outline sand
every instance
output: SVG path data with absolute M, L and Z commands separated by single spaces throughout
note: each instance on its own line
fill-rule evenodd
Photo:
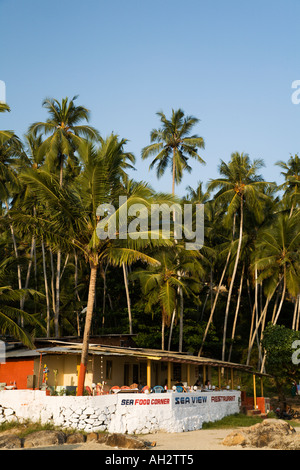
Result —
M 157 444 L 148 450 L 148 452 L 155 451 L 195 451 L 204 450 L 208 451 L 217 450 L 240 450 L 271 450 L 266 447 L 261 449 L 238 446 L 229 447 L 222 445 L 221 441 L 233 430 L 231 429 L 220 429 L 218 430 L 199 430 L 182 433 L 168 433 L 160 432 L 153 434 L 140 436 L 144 441 L 153 442 Z M 115 451 L 122 450 L 92 441 L 81 444 L 66 444 L 59 446 L 53 446 L 45 448 L 38 447 L 37 450 L 84 450 L 93 451 L 97 450 L 102 451 Z M 130 453 L 135 452 L 130 449 Z

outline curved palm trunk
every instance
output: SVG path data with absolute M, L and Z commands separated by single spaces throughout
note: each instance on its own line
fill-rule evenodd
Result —
M 125 263 L 122 263 L 123 272 L 125 288 L 126 292 L 127 304 L 128 309 L 129 325 L 129 330 L 130 334 L 133 334 L 132 321 L 131 306 L 129 290 L 128 281 L 128 274 Z
M 220 291 L 229 262 L 231 255 L 232 248 L 231 247 L 228 253 L 225 265 L 219 282 L 216 294 L 213 305 L 211 309 L 210 317 L 209 318 L 204 334 L 202 341 L 202 343 L 198 353 L 198 357 L 200 357 L 202 353 L 203 348 L 208 332 L 210 326 L 212 321 L 217 302 Z M 235 230 L 235 226 L 236 216 L 234 216 L 233 228 L 233 232 L 232 236 L 234 239 Z M 233 238 L 232 241 L 233 243 Z
M 240 210 L 241 208 L 240 221 L 240 225 L 239 238 L 238 245 L 234 267 L 229 289 L 227 302 L 225 314 L 224 324 L 223 335 L 222 358 L 223 361 L 225 357 L 225 350 L 226 336 L 228 317 L 231 298 L 234 282 L 237 270 L 240 254 L 242 241 L 243 229 L 243 197 L 241 197 L 241 203 Z
M 60 289 L 61 269 L 61 251 L 59 250 L 57 254 L 57 268 L 56 273 L 55 294 L 55 305 L 54 324 L 55 336 L 59 338 L 59 319 L 60 299 Z
M 231 358 L 233 342 L 235 335 L 236 326 L 237 322 L 237 319 L 239 311 L 241 296 L 242 291 L 243 283 L 244 276 L 245 264 L 243 264 L 242 272 L 240 282 L 239 292 L 238 295 L 238 299 L 236 307 L 235 316 L 233 325 L 231 339 L 231 343 L 228 358 L 228 362 L 230 362 Z
M 50 337 L 50 306 L 49 293 L 47 277 L 46 266 L 45 249 L 43 239 L 41 243 L 42 250 L 43 270 L 44 279 L 45 289 L 46 302 L 47 314 L 47 337 Z
M 182 352 L 183 344 L 183 320 L 184 308 L 184 304 L 183 293 L 182 288 L 179 289 L 180 305 L 180 324 L 179 343 L 179 352 Z
M 300 294 L 299 294 L 297 299 L 298 303 L 298 311 L 296 325 L 296 331 L 299 331 L 299 327 L 300 313 Z
M 164 343 L 165 341 L 164 342 L 165 330 L 165 315 L 163 312 L 162 317 L 162 328 L 161 332 L 162 330 L 161 336 L 162 334 L 161 344 L 161 348 L 163 352 L 165 347 Z
M 90 279 L 89 288 L 87 308 L 86 315 L 84 333 L 82 347 L 81 361 L 79 370 L 78 379 L 77 396 L 82 396 L 84 391 L 84 385 L 87 366 L 88 358 L 88 353 L 89 337 L 91 328 L 92 320 L 96 289 L 97 265 L 93 263 L 91 263 Z
M 266 300 L 265 306 L 256 325 L 255 329 L 253 333 L 250 337 L 248 349 L 248 355 L 246 364 L 249 365 L 251 353 L 255 338 L 257 335 L 258 330 L 261 323 L 264 322 L 264 321 L 266 317 L 268 306 L 273 296 L 276 289 L 275 289 L 272 294 L 268 295 L 267 299 Z M 261 338 L 262 340 L 262 336 L 261 334 Z
M 172 338 L 173 328 L 175 320 L 176 313 L 176 309 L 174 309 L 173 312 L 171 322 L 169 335 L 168 344 L 168 351 L 170 351 L 171 347 L 171 342 Z
M 273 324 L 275 325 L 276 324 L 279 317 L 284 300 L 286 291 L 286 265 L 284 264 L 283 282 L 283 287 L 281 299 L 276 315 L 274 319 L 274 320 Z
M 295 330 L 296 328 L 298 312 L 298 297 L 300 296 L 297 296 L 294 300 L 294 311 L 293 318 L 292 329 Z
M 172 172 L 172 194 L 174 197 L 175 191 L 175 148 L 173 148 L 173 155 Z
M 207 323 L 206 327 L 202 341 L 202 343 L 198 353 L 198 357 L 200 357 L 202 353 L 203 348 L 208 332 L 210 326 L 212 322 L 213 317 L 217 302 L 220 291 L 224 278 L 228 265 L 231 254 L 231 250 L 229 250 L 224 269 L 223 270 L 219 283 L 214 301 L 211 311 L 209 319 Z

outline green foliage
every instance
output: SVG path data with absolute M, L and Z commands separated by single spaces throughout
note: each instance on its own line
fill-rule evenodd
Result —
M 91 272 L 96 267 L 94 291 L 89 310 L 92 334 L 129 333 L 132 327 L 138 347 L 157 348 L 167 345 L 172 332 L 171 349 L 187 351 L 196 354 L 201 349 L 204 355 L 220 359 L 232 345 L 231 361 L 245 362 L 274 375 L 277 384 L 283 387 L 293 378 L 299 378 L 297 368 L 292 363 L 292 339 L 298 339 L 300 322 L 299 193 L 299 155 L 278 163 L 285 179 L 280 196 L 274 183 L 267 182 L 259 172 L 263 166 L 263 160 L 252 159 L 245 153 L 234 152 L 227 161 L 221 160 L 219 168 L 220 176 L 196 187 L 187 186 L 188 194 L 182 198 L 175 197 L 174 185 L 181 181 L 184 172 L 191 172 L 190 157 L 200 164 L 204 163 L 198 151 L 204 149 L 204 138 L 191 134 L 199 119 L 185 114 L 181 109 L 173 110 L 169 120 L 162 111 L 158 113 L 161 126 L 150 133 L 150 144 L 141 150 L 141 159 L 153 158 L 149 168 L 156 168 L 158 178 L 170 167 L 173 178 L 172 194 L 155 192 L 148 183 L 129 179 L 128 170 L 134 168 L 136 157 L 128 150 L 129 141 L 112 133 L 105 139 L 89 123 L 89 111 L 74 99 L 46 99 L 43 105 L 48 114 L 46 121 L 31 124 L 23 142 L 13 131 L 0 131 L 0 334 L 10 334 L 27 344 L 36 336 L 82 335 L 86 324 Z M 126 195 L 128 208 L 136 203 L 144 204 L 149 215 L 152 203 L 205 203 L 205 244 L 199 252 L 187 251 L 172 239 L 112 239 L 100 240 L 96 231 L 99 220 L 96 210 L 101 203 L 108 203 L 118 207 L 120 195 Z M 0 105 L 1 118 L 5 119 L 6 105 Z M 117 210 L 117 223 L 122 222 L 122 212 Z M 150 222 L 144 229 L 144 235 L 150 235 Z M 125 286 L 128 272 L 128 291 Z M 270 321 L 273 327 L 264 328 Z
M 282 325 L 275 325 L 269 324 L 265 330 L 264 337 L 262 343 L 263 348 L 266 350 L 266 360 L 268 372 L 275 377 L 278 381 L 282 382 L 294 380 L 299 381 L 300 377 L 300 372 L 299 365 L 295 364 L 293 360 L 293 353 L 295 353 L 295 349 L 292 344 L 296 341 L 300 341 L 300 332 L 289 329 Z

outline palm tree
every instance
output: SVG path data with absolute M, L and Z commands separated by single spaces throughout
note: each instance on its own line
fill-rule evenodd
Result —
M 96 209 L 103 204 L 108 203 L 117 205 L 121 187 L 118 183 L 120 176 L 119 166 L 123 164 L 123 156 L 118 143 L 108 138 L 102 144 L 97 152 L 92 151 L 84 153 L 83 168 L 81 173 L 72 184 L 61 187 L 59 179 L 43 170 L 37 171 L 28 170 L 22 174 L 21 178 L 35 193 L 38 202 L 41 201 L 42 205 L 47 208 L 43 216 L 33 217 L 22 214 L 14 214 L 15 221 L 26 230 L 34 230 L 38 237 L 42 237 L 57 248 L 66 252 L 75 249 L 82 254 L 90 270 L 88 295 L 80 369 L 78 381 L 78 395 L 83 394 L 83 390 L 88 354 L 88 345 L 94 306 L 97 272 L 99 267 L 106 265 L 122 266 L 123 262 L 129 265 L 138 260 L 154 264 L 158 262 L 146 253 L 146 247 L 154 243 L 148 239 L 133 240 L 129 237 L 125 241 L 118 238 L 108 238 L 102 239 L 97 236 L 100 220 Z M 151 201 L 140 198 L 131 197 L 127 202 L 128 206 L 137 202 L 142 203 L 150 210 Z M 122 206 L 117 213 L 121 213 Z
M 8 282 L 8 276 L 9 268 L 14 266 L 15 262 L 14 258 L 6 257 L 0 264 L 0 334 L 5 335 L 9 334 L 20 341 L 26 346 L 30 348 L 34 348 L 34 344 L 33 339 L 28 330 L 29 327 L 34 327 L 39 326 L 43 331 L 43 328 L 36 316 L 32 315 L 21 309 L 16 307 L 16 302 L 20 302 L 24 295 L 41 295 L 34 290 L 24 289 L 14 289 Z
M 67 98 L 62 99 L 61 104 L 57 99 L 48 98 L 44 100 L 43 107 L 48 111 L 49 117 L 45 122 L 37 122 L 32 124 L 29 128 L 29 133 L 35 135 L 41 134 L 48 136 L 40 147 L 39 151 L 41 155 L 46 155 L 46 163 L 50 171 L 58 169 L 60 186 L 63 186 L 63 174 L 64 166 L 66 161 L 71 162 L 75 159 L 75 153 L 83 143 L 83 139 L 100 140 L 99 132 L 91 126 L 79 124 L 83 121 L 89 122 L 89 113 L 88 109 L 82 106 L 76 106 L 74 102 L 78 98 L 75 96 L 70 100 Z M 56 292 L 55 313 L 55 335 L 59 336 L 60 286 L 61 272 L 61 250 L 57 251 L 57 267 L 55 288 Z
M 285 197 L 289 198 L 291 202 L 290 215 L 292 215 L 294 208 L 299 204 L 300 198 L 300 157 L 296 154 L 295 156 L 291 156 L 287 163 L 282 161 L 277 162 L 276 165 L 280 166 L 284 171 L 280 173 L 285 176 L 285 183 L 279 188 L 285 190 Z
M 184 117 L 184 113 L 180 108 L 176 111 L 172 110 L 172 115 L 169 121 L 163 112 L 156 113 L 160 118 L 163 127 L 151 130 L 150 138 L 152 143 L 148 146 L 142 149 L 142 158 L 145 159 L 151 156 L 156 155 L 149 168 L 157 167 L 157 177 L 160 178 L 164 173 L 167 167 L 171 165 L 172 175 L 172 194 L 175 195 L 175 184 L 180 183 L 184 170 L 191 172 L 191 168 L 188 163 L 190 156 L 203 164 L 204 160 L 197 154 L 197 148 L 205 148 L 204 139 L 196 135 L 190 135 L 191 129 L 200 121 L 192 116 L 188 116 Z
M 5 138 L 7 139 L 11 138 L 14 134 L 14 132 L 13 131 L 5 130 L 0 130 L 0 137 L 1 139 Z M 6 103 L 0 102 L 0 113 L 9 112 L 10 112 L 10 108 Z
M 178 311 L 178 306 L 182 299 L 179 294 L 181 292 L 186 296 L 194 296 L 198 293 L 200 284 L 199 277 L 203 272 L 202 266 L 199 262 L 199 256 L 197 252 L 194 252 L 187 257 L 185 251 L 177 245 L 175 247 L 167 249 L 163 249 L 153 255 L 159 264 L 143 269 L 139 269 L 134 272 L 132 277 L 140 281 L 143 293 L 146 299 L 146 303 L 145 312 L 152 313 L 154 305 L 159 305 L 161 309 L 162 323 L 162 332 L 161 349 L 165 349 L 164 339 L 165 333 L 165 325 L 169 326 L 172 315 L 174 311 Z
M 29 128 L 29 133 L 37 134 L 41 133 L 45 136 L 48 136 L 40 148 L 40 152 L 46 155 L 46 159 L 50 169 L 59 168 L 59 174 L 60 184 L 63 185 L 63 171 L 64 165 L 67 160 L 72 160 L 75 152 L 83 142 L 83 139 L 99 140 L 100 136 L 97 130 L 90 126 L 79 124 L 83 121 L 88 122 L 90 115 L 88 109 L 82 106 L 76 106 L 74 103 L 78 96 L 74 96 L 71 100 L 64 98 L 60 103 L 57 99 L 48 98 L 44 100 L 43 107 L 48 111 L 49 117 L 45 122 L 35 122 Z
M 264 228 L 259 232 L 252 261 L 258 272 L 258 282 L 264 281 L 266 300 L 265 305 L 257 322 L 255 329 L 250 338 L 248 351 L 247 364 L 250 362 L 250 356 L 256 334 L 261 325 L 261 339 L 262 341 L 268 307 L 273 296 L 278 289 L 278 296 L 279 304 L 275 302 L 274 309 L 271 321 L 275 325 L 279 318 L 287 293 L 296 300 L 300 294 L 300 282 L 299 253 L 298 249 L 299 245 L 300 235 L 298 230 L 299 224 L 298 218 L 282 212 L 277 214 L 275 218 L 269 226 Z M 265 358 L 264 356 L 261 366 L 261 370 L 263 370 Z
M 257 175 L 257 170 L 263 166 L 262 160 L 255 160 L 251 162 L 249 156 L 245 153 L 240 154 L 236 152 L 231 155 L 231 161 L 227 164 L 222 160 L 219 169 L 220 173 L 223 177 L 211 181 L 208 187 L 209 192 L 219 188 L 215 198 L 223 201 L 227 208 L 227 213 L 225 219 L 225 224 L 232 223 L 235 215 L 238 215 L 240 221 L 238 243 L 233 270 L 229 287 L 227 302 L 224 320 L 222 356 L 223 361 L 225 358 L 225 350 L 227 326 L 231 297 L 241 251 L 243 237 L 244 217 L 244 209 L 251 210 L 258 219 L 261 217 L 262 203 L 267 197 L 262 190 L 269 184 L 262 180 L 262 177 Z
M 256 257 L 255 261 L 258 271 L 261 272 L 261 278 L 268 279 L 277 285 L 282 283 L 282 288 L 281 299 L 273 319 L 273 324 L 277 323 L 287 291 L 294 299 L 300 294 L 300 275 L 299 254 L 298 249 L 300 240 L 299 221 L 298 216 L 290 217 L 286 214 L 280 213 L 271 225 L 260 234 L 256 249 Z

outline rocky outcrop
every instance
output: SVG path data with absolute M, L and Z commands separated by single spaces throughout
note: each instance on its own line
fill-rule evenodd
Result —
M 40 446 L 45 447 L 55 445 L 60 445 L 65 443 L 66 439 L 66 435 L 61 431 L 44 430 L 40 431 L 34 432 L 24 438 L 23 447 L 26 448 L 30 448 Z
M 259 423 L 247 428 L 243 428 L 232 432 L 221 442 L 225 446 L 238 446 L 238 445 L 251 447 L 262 448 L 267 447 L 272 449 L 285 450 L 300 450 L 300 434 L 296 433 L 296 430 L 287 422 L 283 420 L 273 419 L 266 419 L 261 423 Z
M 135 437 L 128 436 L 123 434 L 113 433 L 114 434 L 110 434 L 106 435 L 104 434 L 98 437 L 97 442 L 102 443 L 108 446 L 116 448 L 131 449 L 144 449 L 147 447 L 146 443 L 139 439 Z
M 156 442 L 147 442 L 140 439 L 139 438 L 117 433 L 108 434 L 104 433 L 91 433 L 87 435 L 77 432 L 66 434 L 62 431 L 58 430 L 43 430 L 39 431 L 33 432 L 24 437 L 20 437 L 15 434 L 4 432 L 0 437 L 0 449 L 18 449 L 43 448 L 51 446 L 56 446 L 80 444 L 93 441 L 100 444 L 104 444 L 109 447 L 121 449 L 132 449 L 143 450 L 156 445 Z
M 17 449 L 22 447 L 22 441 L 20 438 L 13 434 L 7 434 L 0 436 L 0 449 Z

